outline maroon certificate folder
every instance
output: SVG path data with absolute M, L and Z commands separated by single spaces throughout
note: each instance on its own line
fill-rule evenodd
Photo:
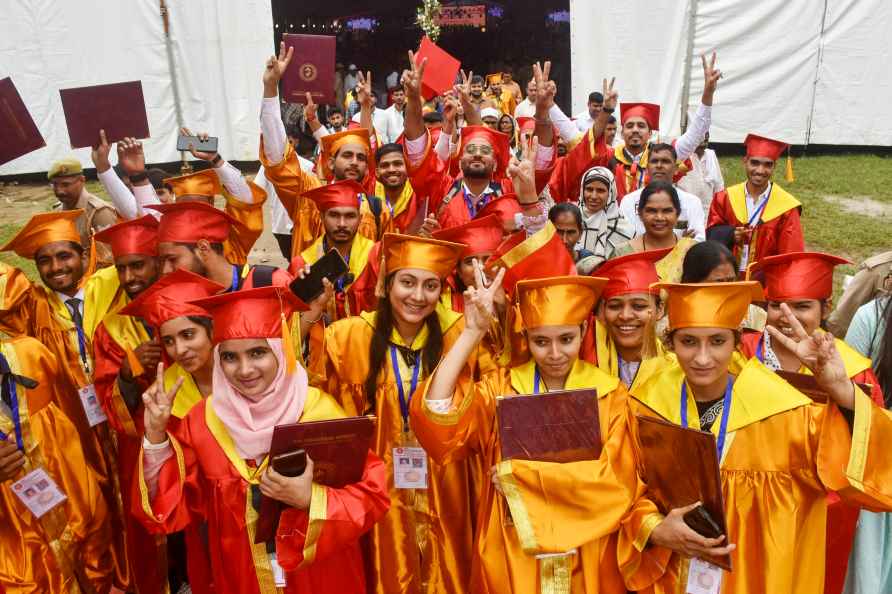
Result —
M 108 141 L 112 143 L 127 137 L 142 139 L 150 136 L 147 116 L 141 81 L 127 82 L 59 90 L 72 149 L 98 145 L 100 128 L 105 130 Z
M 662 513 L 666 514 L 673 509 L 687 506 L 700 501 L 706 511 L 719 528 L 722 534 L 727 534 L 715 435 L 711 433 L 683 427 L 657 418 L 638 415 L 638 438 L 644 470 L 644 480 L 648 488 L 648 497 L 656 503 Z M 706 560 L 730 571 L 731 567 L 730 555 Z
M 427 61 L 422 82 L 422 92 L 425 100 L 430 100 L 434 97 L 443 94 L 448 90 L 452 89 L 461 66 L 461 62 L 442 49 L 425 36 L 422 40 L 415 60 L 419 63 L 426 57 Z
M 284 34 L 283 39 L 287 47 L 294 47 L 293 58 L 282 78 L 282 92 L 285 102 L 306 104 L 305 94 L 309 91 L 315 104 L 332 104 L 336 102 L 334 93 L 335 57 L 336 37 L 330 36 L 295 34 Z
M 20 96 L 11 78 L 0 79 L 0 165 L 11 161 L 46 145 L 44 140 Z
M 813 375 L 777 370 L 775 373 L 798 390 L 810 398 L 815 402 L 824 404 L 829 401 L 829 396 L 817 383 Z M 872 385 L 863 383 L 855 384 L 867 394 L 870 395 L 872 391 Z
M 600 455 L 602 445 L 599 422 L 597 394 L 593 389 L 549 392 L 542 394 L 522 395 L 497 398 L 497 415 L 502 458 L 561 463 L 597 459 Z
M 299 449 L 305 449 L 314 466 L 314 483 L 337 488 L 357 482 L 361 479 L 375 426 L 375 416 L 362 416 L 275 426 L 268 458 Z M 282 503 L 264 496 L 261 502 L 254 544 L 266 542 L 274 538 L 282 508 Z

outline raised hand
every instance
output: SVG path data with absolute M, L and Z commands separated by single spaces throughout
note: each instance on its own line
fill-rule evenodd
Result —
M 112 167 L 108 158 L 112 147 L 107 140 L 107 136 L 102 128 L 99 132 L 100 142 L 97 146 L 92 148 L 91 155 L 92 161 L 98 173 L 103 173 Z
M 360 71 L 357 74 L 358 91 L 356 99 L 361 106 L 366 107 L 370 109 L 375 106 L 376 100 L 372 90 L 372 78 L 371 71 L 367 71 L 365 75 Z
M 142 143 L 136 139 L 128 137 L 123 139 L 117 143 L 118 162 L 124 170 L 127 175 L 131 177 L 141 173 L 145 170 L 145 158 Z
M 418 236 L 423 237 L 432 237 L 433 232 L 439 230 L 441 227 L 434 214 L 428 214 L 425 219 L 420 229 L 419 228 Z
M 793 331 L 793 337 L 789 337 L 773 326 L 766 327 L 772 338 L 796 356 L 813 374 L 817 383 L 843 408 L 852 409 L 854 405 L 854 386 L 846 371 L 844 362 L 835 345 L 835 338 L 831 333 L 818 330 L 809 335 L 787 304 L 783 303 L 780 306 L 785 321 Z
M 618 102 L 618 92 L 614 89 L 615 77 L 611 77 L 608 85 L 608 81 L 605 77 L 602 84 L 603 106 L 603 111 L 613 111 L 616 109 Z
M 409 64 L 410 68 L 404 71 L 401 78 L 401 83 L 407 98 L 422 101 L 422 87 L 421 83 L 427 63 L 427 57 L 418 62 L 413 51 L 408 51 Z
M 538 113 L 540 107 L 547 112 L 554 103 L 554 99 L 556 92 L 556 84 L 550 79 L 551 61 L 545 61 L 544 65 L 537 62 L 533 64 L 533 76 L 536 87 L 536 104 Z
M 535 163 L 538 150 L 538 137 L 533 136 L 528 144 L 522 143 L 521 159 L 513 158 L 507 169 L 507 173 L 513 183 L 518 202 L 522 205 L 529 205 L 538 201 L 538 196 L 536 189 Z
M 166 428 L 171 412 L 172 404 L 176 395 L 184 380 L 183 376 L 178 379 L 169 391 L 164 389 L 164 363 L 159 361 L 155 380 L 143 394 L 145 435 L 149 442 L 155 444 L 163 443 L 166 439 Z
M 190 142 L 188 146 L 189 152 L 197 159 L 211 162 L 218 156 L 218 152 L 205 152 L 196 150 L 194 144 Z M 197 135 L 193 135 L 191 131 L 188 128 L 184 127 L 180 131 L 181 135 L 188 136 L 197 136 L 202 143 L 209 138 L 208 132 L 202 132 Z
M 725 540 L 724 536 L 713 539 L 707 538 L 694 531 L 684 522 L 683 515 L 701 505 L 699 502 L 682 508 L 674 508 L 652 531 L 649 542 L 657 546 L 667 548 L 690 558 L 695 557 L 720 556 L 728 554 L 735 549 L 736 545 L 732 544 L 721 546 Z
M 721 70 L 715 68 L 717 53 L 713 52 L 710 60 L 707 64 L 707 59 L 706 54 L 701 54 L 701 60 L 703 69 L 704 81 L 704 88 L 701 102 L 705 105 L 712 105 L 714 93 L 717 87 L 718 82 L 722 75 Z
M 262 476 L 259 487 L 262 494 L 297 509 L 309 509 L 311 499 L 314 462 L 307 455 L 307 465 L 305 471 L 297 477 L 287 477 L 278 473 L 270 465 Z
M 317 106 L 314 102 L 312 98 L 312 94 L 308 91 L 305 96 L 306 98 L 306 104 L 304 108 L 304 116 L 308 124 L 318 121 Z
M 505 273 L 505 268 L 500 268 L 492 282 L 488 283 L 482 267 L 478 259 L 473 259 L 475 286 L 467 288 L 464 294 L 465 306 L 464 310 L 465 328 L 472 331 L 483 332 L 488 331 L 491 321 L 496 314 L 495 303 L 496 295 L 500 291 Z
M 278 84 L 291 61 L 293 56 L 294 47 L 285 47 L 284 40 L 280 45 L 278 57 L 274 55 L 267 60 L 262 78 L 264 86 L 264 98 L 278 97 Z

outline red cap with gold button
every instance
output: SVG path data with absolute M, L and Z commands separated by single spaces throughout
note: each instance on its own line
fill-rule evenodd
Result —
M 747 157 L 760 157 L 769 159 L 776 162 L 788 148 L 789 144 L 777 140 L 771 139 L 754 134 L 748 134 L 744 141 Z
M 622 103 L 620 107 L 621 109 L 621 124 L 625 124 L 628 119 L 632 117 L 639 117 L 643 118 L 651 130 L 659 130 L 660 108 L 659 104 L 637 102 L 639 103 Z
M 235 221 L 224 212 L 208 204 L 201 202 L 190 201 L 170 204 L 156 204 L 145 207 L 162 212 L 158 230 L 158 242 L 194 243 L 203 239 L 211 243 L 222 243 L 228 239 L 231 227 Z
M 640 293 L 659 294 L 658 290 L 651 286 L 660 281 L 654 264 L 669 253 L 673 248 L 654 250 L 631 254 L 612 259 L 607 261 L 593 271 L 592 276 L 603 277 L 609 279 L 601 294 L 605 300 L 615 296 Z
M 159 224 L 157 219 L 151 215 L 144 216 L 116 224 L 94 234 L 95 240 L 109 245 L 115 258 L 130 255 L 140 255 L 153 256 L 157 255 L 158 230 Z
M 786 301 L 798 299 L 809 299 L 820 300 L 829 299 L 833 292 L 833 268 L 840 264 L 851 264 L 851 262 L 843 258 L 828 254 L 815 252 L 796 252 L 767 257 L 748 266 L 748 278 L 760 271 L 764 273 L 765 298 L 772 301 Z

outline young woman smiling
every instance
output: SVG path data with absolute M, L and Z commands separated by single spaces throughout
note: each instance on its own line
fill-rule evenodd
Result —
M 343 411 L 330 395 L 308 385 L 306 371 L 296 362 L 284 320 L 294 311 L 307 307 L 282 287 L 266 287 L 223 294 L 193 302 L 208 311 L 214 319 L 213 394 L 189 410 L 177 436 L 167 430 L 170 413 L 183 378 L 167 389 L 160 378 L 143 394 L 145 435 L 138 479 L 143 502 L 138 517 L 151 531 L 167 533 L 206 521 L 214 590 L 221 594 L 281 591 L 287 594 L 314 592 L 362 594 L 366 592 L 359 538 L 388 510 L 384 464 L 369 451 L 361 481 L 338 489 L 313 483 L 313 460 L 308 458 L 305 473 L 296 477 L 284 477 L 269 466 L 267 455 L 275 425 L 344 417 Z M 274 542 L 254 544 L 260 497 L 268 497 L 284 504 Z
M 378 305 L 376 311 L 338 321 L 326 329 L 323 359 L 318 369 L 319 385 L 335 396 L 350 415 L 375 414 L 378 420 L 373 450 L 386 462 L 392 509 L 371 531 L 371 592 L 441 592 L 449 594 L 466 592 L 472 560 L 473 508 L 472 468 L 467 463 L 441 464 L 430 462 L 417 444 L 407 411 L 417 385 L 435 369 L 443 353 L 454 343 L 462 329 L 462 315 L 442 305 L 440 300 L 446 281 L 467 246 L 445 241 L 386 233 L 381 245 L 382 263 L 378 279 Z M 415 482 L 403 482 L 394 468 L 411 454 L 428 474 Z M 487 357 L 476 358 L 468 364 L 468 373 L 482 365 Z
M 892 469 L 889 457 L 878 454 L 892 436 L 892 417 L 852 383 L 832 337 L 816 332 L 809 335 L 784 304 L 787 321 L 794 330 L 791 338 L 769 326 L 773 339 L 784 344 L 814 374 L 819 386 L 829 395 L 829 404 L 817 404 L 752 358 L 735 377 L 729 370 L 739 339 L 739 326 L 751 301 L 763 298 L 760 286 L 754 282 L 658 285 L 668 296 L 669 331 L 665 340 L 678 359 L 652 375 L 632 392 L 633 411 L 684 426 L 710 431 L 716 435 L 728 538 L 706 539 L 689 529 L 681 517 L 696 504 L 657 517 L 629 543 L 625 532 L 620 533 L 621 566 L 642 567 L 648 581 L 630 589 L 646 592 L 677 592 L 679 576 L 686 576 L 690 557 L 730 553 L 734 571 L 722 574 L 722 592 L 750 594 L 770 592 L 801 594 L 823 591 L 824 573 L 827 491 L 837 490 L 844 498 L 880 509 L 892 509 L 892 486 L 887 478 Z M 669 560 L 665 557 L 667 549 L 675 552 Z
M 425 387 L 420 389 L 410 408 L 421 444 L 438 461 L 474 460 L 491 475 L 481 486 L 474 548 L 478 563 L 469 591 L 526 594 L 545 592 L 626 592 L 616 561 L 615 540 L 610 537 L 623 523 L 638 529 L 640 521 L 657 512 L 651 503 L 637 514 L 628 513 L 641 485 L 637 478 L 627 420 L 626 390 L 617 379 L 578 357 L 589 314 L 607 280 L 600 278 L 571 276 L 519 281 L 514 289 L 531 356 L 530 361 L 476 382 L 463 371 L 489 326 L 494 311 L 493 300 L 504 276 L 503 268 L 488 287 L 478 267 L 478 287 L 466 291 L 466 325 L 454 346 L 450 349 Z M 584 388 L 597 390 L 602 450 L 600 459 L 561 464 L 501 459 L 500 439 L 496 417 L 496 398 Z
M 656 250 L 672 249 L 669 253 L 656 264 L 658 275 L 663 282 L 676 282 L 680 280 L 682 263 L 687 250 L 697 242 L 693 239 L 686 236 L 679 238 L 674 231 L 681 211 L 681 205 L 676 189 L 669 182 L 653 181 L 642 191 L 638 205 L 638 213 L 646 232 L 619 246 L 613 253 L 611 257 Z

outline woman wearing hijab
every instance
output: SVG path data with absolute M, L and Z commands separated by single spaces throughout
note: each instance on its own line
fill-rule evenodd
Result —
M 605 167 L 591 167 L 582 177 L 578 199 L 578 206 L 582 214 L 583 222 L 582 234 L 577 245 L 577 249 L 586 249 L 597 258 L 599 264 L 606 260 L 618 246 L 627 242 L 633 237 L 634 231 L 632 226 L 620 213 L 617 201 L 617 192 L 613 174 Z
M 163 373 L 143 396 L 146 411 L 142 463 L 138 477 L 142 501 L 140 520 L 152 530 L 169 533 L 195 522 L 206 521 L 215 591 L 222 594 L 257 594 L 280 591 L 289 594 L 316 592 L 365 594 L 365 580 L 359 539 L 389 508 L 383 462 L 369 451 L 361 481 L 338 489 L 313 483 L 313 462 L 308 457 L 306 471 L 298 477 L 285 477 L 269 467 L 267 455 L 275 425 L 343 418 L 344 412 L 329 395 L 308 385 L 306 371 L 296 362 L 284 319 L 307 306 L 282 287 L 267 287 L 213 296 L 193 303 L 209 312 L 214 321 L 213 394 L 189 410 L 177 437 L 166 430 L 172 406 L 182 378 L 170 388 L 163 386 Z M 285 503 L 274 542 L 254 544 L 259 505 L 263 496 Z

